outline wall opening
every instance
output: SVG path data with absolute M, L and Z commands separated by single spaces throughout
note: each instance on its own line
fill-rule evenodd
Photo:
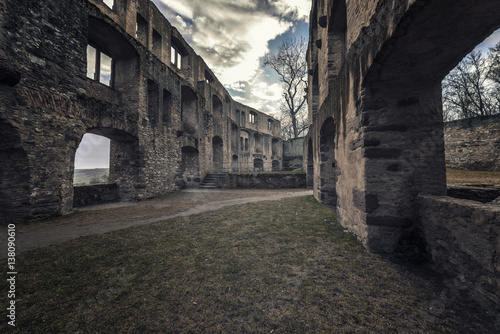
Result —
M 182 181 L 181 188 L 195 188 L 199 187 L 200 180 L 199 161 L 199 153 L 197 149 L 193 147 L 189 146 L 183 146 L 182 149 L 182 157 L 180 169 L 180 174 Z
M 0 168 L 0 220 L 3 224 L 20 221 L 29 218 L 30 214 L 30 172 L 28 160 L 26 152 L 21 146 L 21 140 L 18 130 L 0 118 L 0 164 L 3 168 Z
M 148 31 L 149 33 L 148 27 L 148 23 L 146 19 L 138 13 L 137 12 L 136 21 L 136 37 L 141 43 L 147 47 L 148 45 Z
M 262 134 L 258 133 L 254 133 L 254 150 L 255 154 L 263 154 L 263 138 Z
M 273 138 L 272 141 L 272 156 L 274 157 L 279 155 L 280 153 L 280 140 Z
M 250 111 L 249 114 L 249 123 L 252 124 L 257 124 L 258 122 L 258 117 L 257 113 L 256 113 L 252 111 Z
M 336 208 L 337 202 L 336 184 L 339 171 L 335 157 L 335 136 L 336 130 L 335 123 L 332 117 L 328 117 L 322 125 L 320 132 L 319 145 L 319 159 L 318 192 L 318 196 L 322 203 L 332 208 Z
M 135 81 L 138 74 L 138 53 L 128 40 L 112 26 L 105 22 L 90 15 L 88 26 L 88 40 L 87 59 L 87 77 L 116 89 L 122 89 L 129 92 L 138 91 L 138 86 Z
M 219 136 L 215 136 L 212 140 L 213 156 L 213 171 L 215 172 L 219 172 L 223 171 L 223 159 L 224 155 L 223 150 L 223 141 Z
M 345 0 L 334 1 L 332 8 L 328 25 L 328 82 L 330 86 L 337 76 L 344 61 L 346 52 L 347 14 Z
M 265 171 L 264 170 L 264 164 L 262 159 L 254 159 L 254 171 L 259 172 Z
M 444 134 L 445 138 L 447 177 L 449 183 L 462 184 L 481 182 L 484 186 L 492 186 L 496 183 L 500 186 L 500 179 L 488 173 L 474 173 L 469 171 L 500 171 L 500 144 L 498 140 L 500 133 L 500 126 L 498 122 L 500 118 L 500 79 L 500 28 L 479 45 L 470 53 L 443 79 L 442 84 L 443 117 L 445 122 Z M 464 170 L 462 172 L 454 169 Z
M 249 134 L 247 131 L 243 130 L 240 131 L 241 146 L 241 150 L 245 152 L 248 152 L 249 150 Z
M 314 180 L 314 158 L 313 149 L 312 138 L 309 138 L 308 142 L 307 151 L 307 180 L 306 186 L 309 188 L 313 188 Z
M 232 158 L 232 172 L 238 172 L 239 170 L 238 157 L 237 155 L 233 155 Z
M 153 52 L 161 61 L 162 57 L 162 37 L 160 33 L 157 30 L 153 29 L 153 36 L 152 34 L 153 40 Z
M 189 87 L 183 85 L 181 88 L 181 117 L 184 131 L 192 136 L 197 137 L 199 125 L 198 124 L 198 116 L 197 107 L 198 101 L 196 93 Z
M 280 162 L 277 160 L 273 160 L 272 163 L 272 171 L 279 171 L 281 170 L 280 166 Z
M 84 185 L 108 183 L 109 181 L 110 153 L 110 139 L 103 136 L 90 133 L 86 133 L 83 137 L 75 154 L 75 164 L 73 182 L 73 186 L 80 186 Z
M 158 84 L 151 80 L 147 81 L 148 96 L 147 94 L 148 102 L 148 116 L 151 127 L 155 127 L 157 123 L 159 111 L 159 89 Z
M 165 89 L 163 89 L 162 104 L 163 120 L 164 124 L 168 124 L 167 125 L 171 123 L 172 103 L 172 93 Z
M 238 128 L 236 124 L 235 123 L 231 123 L 231 149 L 233 154 L 237 154 L 238 152 L 239 134 Z
M 113 59 L 104 51 L 100 47 L 95 44 L 87 44 L 87 77 L 95 81 L 103 84 L 107 86 L 112 86 L 113 70 Z

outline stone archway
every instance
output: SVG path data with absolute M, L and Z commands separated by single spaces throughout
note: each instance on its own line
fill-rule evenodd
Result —
M 336 131 L 335 122 L 331 116 L 324 121 L 320 131 L 319 146 L 319 158 L 318 165 L 319 163 L 318 184 L 318 199 L 324 204 L 335 209 L 337 204 L 336 184 L 339 172 L 335 157 L 335 135 Z

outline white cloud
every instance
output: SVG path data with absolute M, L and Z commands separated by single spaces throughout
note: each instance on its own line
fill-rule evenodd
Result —
M 283 13 L 284 16 L 291 15 L 293 19 L 300 20 L 308 20 L 310 14 L 311 6 L 311 0 L 278 0 L 273 2 L 273 4 L 279 12 Z

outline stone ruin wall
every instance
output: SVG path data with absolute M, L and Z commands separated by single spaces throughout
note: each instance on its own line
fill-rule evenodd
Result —
M 432 234 L 428 232 L 433 224 L 429 210 L 440 210 L 439 201 L 446 197 L 445 156 L 441 94 L 441 81 L 458 62 L 494 31 L 500 27 L 500 7 L 495 0 L 468 1 L 464 0 L 407 0 L 403 1 L 363 0 L 313 0 L 310 21 L 310 36 L 308 52 L 309 76 L 309 134 L 304 143 L 304 156 L 308 185 L 312 187 L 316 198 L 336 211 L 340 223 L 357 236 L 369 250 L 382 253 L 401 253 L 411 257 L 426 256 L 451 276 L 461 274 L 465 285 L 497 304 L 500 296 L 492 286 L 500 286 L 500 267 L 483 267 L 481 280 L 466 280 L 473 269 L 465 263 L 453 264 L 453 260 L 464 261 L 465 256 L 452 256 L 455 249 L 462 248 L 474 259 L 484 247 L 478 242 L 486 243 L 500 255 L 500 247 L 495 236 L 499 235 L 498 216 L 492 205 L 480 209 L 492 212 L 486 222 L 475 219 L 471 216 L 463 217 L 465 225 L 473 235 L 475 223 L 490 227 L 491 239 L 476 238 L 466 245 L 464 237 L 456 241 L 463 244 L 443 249 L 441 254 Z M 454 214 L 440 211 L 438 216 L 445 230 L 453 231 Z M 425 196 L 429 209 L 424 211 L 419 205 L 421 196 Z M 478 282 L 491 284 L 488 289 L 481 289 Z M 439 259 L 450 259 L 445 267 Z M 462 201 L 466 207 L 470 202 Z
M 1 132 L 0 157 L 1 168 L 0 209 L 2 223 L 67 213 L 73 209 L 73 178 L 75 153 L 85 132 L 111 138 L 110 181 L 117 184 L 119 198 L 133 200 L 153 197 L 185 187 L 197 186 L 206 173 L 223 170 L 254 169 L 254 159 L 260 158 L 263 169 L 282 168 L 282 144 L 279 121 L 265 114 L 234 101 L 202 59 L 192 49 L 152 2 L 145 0 L 115 1 L 112 9 L 99 0 L 41 1 L 4 0 L 0 4 L 0 127 Z M 87 48 L 89 44 L 113 59 L 113 73 L 110 87 L 87 77 Z M 182 56 L 181 69 L 171 62 L 171 45 Z M 240 140 L 243 134 L 249 138 L 248 148 L 241 148 Z M 257 123 L 249 125 L 249 112 L 256 114 Z
M 446 163 L 447 167 L 470 170 L 500 171 L 500 115 L 494 115 L 462 120 L 451 121 L 445 123 L 444 132 L 446 155 Z

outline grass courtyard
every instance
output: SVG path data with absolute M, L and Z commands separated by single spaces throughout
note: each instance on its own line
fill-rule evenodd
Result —
M 277 201 L 248 204 L 98 235 L 84 237 L 47 247 L 26 252 L 17 256 L 16 307 L 16 328 L 9 326 L 5 316 L 0 324 L 0 332 L 27 333 L 485 333 L 492 332 L 491 319 L 455 293 L 440 285 L 438 278 L 415 266 L 399 264 L 366 251 L 358 241 L 338 224 L 332 211 L 308 196 Z M 7 305 L 7 293 L 0 293 L 0 305 Z M 1 259 L 2 267 L 6 268 L 6 259 Z M 9 290 L 3 279 L 3 291 Z

